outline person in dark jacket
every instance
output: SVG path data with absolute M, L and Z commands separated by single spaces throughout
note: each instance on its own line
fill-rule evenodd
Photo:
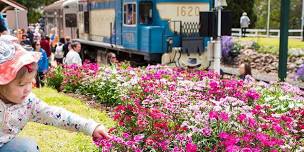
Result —
M 66 37 L 65 39 L 65 43 L 63 47 L 64 55 L 65 58 L 68 53 L 70 49 L 71 40 L 70 37 Z
M 24 34 L 23 36 L 22 34 L 22 39 L 20 43 L 22 45 L 30 45 L 31 47 L 31 43 L 29 39 L 26 38 L 28 37 Z

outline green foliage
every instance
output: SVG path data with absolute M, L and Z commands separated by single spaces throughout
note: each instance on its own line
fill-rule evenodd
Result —
M 17 0 L 15 1 L 25 6 L 26 8 L 27 6 L 28 12 L 28 19 L 29 23 L 36 23 L 41 16 L 42 16 L 41 11 L 42 11 L 41 8 L 42 7 L 46 6 L 58 0 Z
M 261 47 L 259 43 L 255 42 L 253 42 L 250 48 L 251 48 L 257 51 L 260 50 Z
M 117 79 L 115 75 L 110 75 L 109 77 L 105 76 L 106 77 L 102 77 L 96 80 L 90 81 L 86 81 L 81 84 L 80 89 L 79 89 L 81 94 L 93 96 L 91 97 L 95 98 L 98 102 L 102 103 L 105 103 L 111 105 L 116 105 L 120 103 L 120 99 L 119 84 Z
M 253 42 L 252 46 L 250 47 L 261 53 L 268 53 L 276 55 L 280 54 L 279 53 L 279 38 L 259 38 L 261 37 L 255 38 L 250 38 L 246 37 L 248 38 L 241 38 L 240 41 L 246 42 L 250 41 Z M 304 48 L 304 42 L 298 39 L 289 39 L 288 44 L 289 51 L 288 54 L 293 57 L 294 53 L 292 49 L 293 48 L 299 49 Z
M 240 54 L 240 50 L 244 48 L 241 44 L 240 42 L 234 42 L 233 49 L 232 48 L 232 53 L 236 54 Z
M 289 111 L 292 109 L 302 107 L 304 104 L 299 95 L 298 97 L 296 94 L 297 91 L 292 92 L 282 88 L 279 84 L 275 84 L 270 87 L 257 87 L 257 88 L 261 95 L 260 99 L 256 102 L 259 104 L 269 106 L 269 111 L 277 113 L 284 113 Z
M 55 127 L 34 123 L 28 123 L 27 125 L 21 133 L 21 136 L 29 137 L 35 139 L 39 146 L 41 152 L 52 152 L 56 151 L 61 152 L 97 152 L 98 150 L 92 142 L 92 138 L 81 133 L 77 133 L 60 129 Z M 95 109 L 90 108 L 81 101 L 57 92 L 55 90 L 48 88 L 43 88 L 39 89 L 34 89 L 34 93 L 41 99 L 47 103 L 51 105 L 63 107 L 63 108 L 87 118 L 91 118 L 97 121 L 102 123 L 109 128 L 114 125 L 114 122 L 109 118 L 105 112 L 101 112 Z
M 289 29 L 300 29 L 301 21 L 301 17 L 302 11 L 301 13 L 302 7 L 301 9 L 302 4 L 302 0 L 291 0 L 290 3 Z M 255 0 L 255 7 L 254 5 L 255 13 L 256 11 L 259 15 L 257 19 L 256 28 L 266 29 L 267 23 L 267 16 L 268 4 L 268 0 Z M 271 12 L 270 19 L 270 28 L 273 29 L 279 29 L 280 27 L 280 15 L 281 5 L 281 1 L 277 0 L 271 0 L 271 9 L 270 14 Z
M 224 9 L 227 10 L 231 10 L 232 12 L 232 16 L 233 22 L 232 27 L 237 28 L 235 27 L 240 27 L 240 17 L 241 17 L 243 12 L 246 12 L 251 21 L 250 27 L 253 28 L 255 27 L 255 25 L 257 18 L 256 12 L 254 12 L 254 6 L 255 0 L 245 0 L 247 1 L 241 0 L 227 0 L 227 2 L 228 6 Z
M 55 67 L 57 68 L 52 68 L 48 73 L 46 76 L 46 85 L 57 90 L 58 91 L 60 91 L 60 88 L 63 81 L 64 76 L 63 73 L 63 68 L 60 66 Z

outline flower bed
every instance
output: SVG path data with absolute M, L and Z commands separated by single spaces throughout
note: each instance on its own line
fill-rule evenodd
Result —
M 211 72 L 207 72 L 198 70 L 185 70 L 178 68 L 162 66 L 149 66 L 145 68 L 133 68 L 126 66 L 119 66 L 116 68 L 110 68 L 102 67 L 96 77 L 88 81 L 81 81 L 80 88 L 88 92 L 78 91 L 107 101 L 103 101 L 116 105 L 114 119 L 117 123 L 116 127 L 109 129 L 114 138 L 109 140 L 101 139 L 95 139 L 95 144 L 105 151 L 172 151 L 176 152 L 217 151 L 293 151 L 303 149 L 304 139 L 303 140 L 304 125 L 302 116 L 304 113 L 304 92 L 287 84 L 277 84 L 267 85 L 249 81 L 220 79 L 218 75 Z M 87 85 L 95 83 L 97 85 Z

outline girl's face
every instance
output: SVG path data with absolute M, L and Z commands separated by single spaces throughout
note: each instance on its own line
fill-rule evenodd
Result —
M 110 56 L 110 62 L 112 63 L 116 63 L 117 61 L 117 59 L 115 55 L 114 54 L 111 58 Z
M 5 102 L 18 104 L 22 103 L 31 92 L 32 90 L 32 83 L 34 79 L 36 73 L 34 71 L 26 76 L 18 80 L 19 79 L 14 79 L 13 81 L 8 84 L 4 86 L 0 86 L 0 98 L 4 100 Z
M 240 74 L 241 75 L 245 74 L 245 66 L 246 65 L 242 64 L 239 66 L 239 70 Z

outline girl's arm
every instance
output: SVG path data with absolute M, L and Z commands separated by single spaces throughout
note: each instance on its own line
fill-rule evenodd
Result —
M 86 119 L 66 110 L 62 108 L 52 106 L 48 105 L 44 102 L 37 98 L 33 98 L 32 104 L 31 109 L 32 107 L 31 121 L 37 122 L 42 124 L 49 125 L 72 131 L 80 131 L 90 136 L 92 136 L 94 132 L 97 127 L 105 132 L 107 132 L 104 130 L 106 130 L 104 126 L 95 122 L 96 121 Z

